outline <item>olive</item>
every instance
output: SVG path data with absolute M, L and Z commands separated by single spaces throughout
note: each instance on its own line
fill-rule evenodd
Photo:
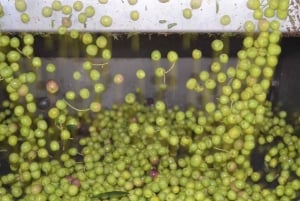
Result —
M 155 101 L 154 100 L 153 98 L 147 98 L 146 101 L 146 105 L 151 106 L 153 106 Z
M 42 110 L 47 110 L 50 106 L 50 101 L 48 97 L 38 97 L 40 98 L 36 98 L 37 107 Z

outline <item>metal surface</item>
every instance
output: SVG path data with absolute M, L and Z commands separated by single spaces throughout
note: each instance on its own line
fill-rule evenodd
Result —
M 45 6 L 51 6 L 52 1 L 46 0 L 26 0 L 27 4 L 27 12 L 30 17 L 29 23 L 25 24 L 21 22 L 20 17 L 21 13 L 15 10 L 15 1 L 11 0 L 2 0 L 1 3 L 5 12 L 4 16 L 0 19 L 0 26 L 2 31 L 44 31 L 48 32 L 57 30 L 61 23 L 63 17 L 70 17 L 73 26 L 69 29 L 74 29 L 82 31 L 109 32 L 243 32 L 243 23 L 248 20 L 253 20 L 252 11 L 247 8 L 246 4 L 247 0 L 202 0 L 201 8 L 192 10 L 192 19 L 185 19 L 183 16 L 183 9 L 190 8 L 190 1 L 186 0 L 171 0 L 166 3 L 161 3 L 157 0 L 140 0 L 134 5 L 130 5 L 127 0 L 109 0 L 107 4 L 101 4 L 96 0 L 83 1 L 85 7 L 92 5 L 96 10 L 95 15 L 87 20 L 86 24 L 82 24 L 78 22 L 78 13 L 85 11 L 76 12 L 74 9 L 71 15 L 63 15 L 61 11 L 53 11 L 53 16 L 46 18 L 42 16 L 42 8 Z M 299 15 L 300 11 L 299 0 L 291 0 L 289 11 L 291 15 L 281 24 L 281 30 L 285 32 L 300 33 L 300 19 Z M 107 15 L 111 16 L 113 21 L 110 27 L 101 26 L 100 19 L 102 15 Z M 223 15 L 229 15 L 231 18 L 231 23 L 225 26 L 220 23 L 220 20 Z M 130 19 L 130 11 L 137 10 L 140 16 L 138 21 L 134 21 Z M 64 0 L 62 5 L 73 5 L 74 0 Z M 266 4 L 266 0 L 262 0 L 262 5 Z
M 168 89 L 164 92 L 160 91 L 157 85 L 164 83 L 164 78 L 155 79 L 154 72 L 155 68 L 160 66 L 168 70 L 170 66 L 166 59 L 162 59 L 159 63 L 153 63 L 151 59 L 141 58 L 128 59 L 124 58 L 113 59 L 105 66 L 94 65 L 93 68 L 99 70 L 101 77 L 99 81 L 92 81 L 89 77 L 89 72 L 82 69 L 82 63 L 86 60 L 83 58 L 42 58 L 44 67 L 49 63 L 55 64 L 57 68 L 56 73 L 47 73 L 43 67 L 37 72 L 38 76 L 36 82 L 30 85 L 31 91 L 37 98 L 49 96 L 45 88 L 47 80 L 54 79 L 59 83 L 60 89 L 58 93 L 50 97 L 52 104 L 57 99 L 64 98 L 66 92 L 70 90 L 77 92 L 82 88 L 88 88 L 91 92 L 90 99 L 84 100 L 79 97 L 70 102 L 75 108 L 88 108 L 91 101 L 95 99 L 100 99 L 103 107 L 110 107 L 114 104 L 124 102 L 124 98 L 127 93 L 131 93 L 136 91 L 139 87 L 142 91 L 141 102 L 145 101 L 149 98 L 154 100 L 159 99 L 164 99 L 169 108 L 176 105 L 182 108 L 193 105 L 201 109 L 203 103 L 207 101 L 216 101 L 216 97 L 220 92 L 221 87 L 215 91 L 206 91 L 200 94 L 186 89 L 186 81 L 191 77 L 198 77 L 198 73 L 202 70 L 208 70 L 212 60 L 211 58 L 202 58 L 201 61 L 195 61 L 190 58 L 180 58 L 172 70 L 165 76 L 165 83 Z M 100 96 L 93 92 L 95 83 L 103 83 L 106 89 Z M 136 76 L 137 69 L 143 69 L 146 73 L 146 78 L 140 81 Z M 125 80 L 119 85 L 114 83 L 113 79 L 116 74 L 122 75 Z M 82 79 L 75 81 L 72 76 L 74 71 L 79 71 L 82 75 Z M 229 63 L 224 66 L 224 70 L 229 66 L 236 64 L 236 59 L 232 58 Z M 97 64 L 104 62 L 96 58 L 92 63 Z M 30 70 L 30 66 L 25 59 L 23 65 L 27 66 Z
M 300 114 L 300 85 L 299 80 L 300 70 L 299 66 L 300 62 L 300 38 L 284 38 L 281 44 L 283 51 L 280 57 L 280 61 L 277 68 L 272 82 L 272 86 L 269 93 L 269 98 L 272 102 L 275 109 L 279 108 L 288 112 L 290 121 L 293 122 L 295 121 L 295 118 L 298 119 Z M 300 130 L 300 128 L 297 129 Z

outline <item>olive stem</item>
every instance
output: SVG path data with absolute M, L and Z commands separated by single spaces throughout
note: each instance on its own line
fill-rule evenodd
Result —
M 79 112 L 83 112 L 88 111 L 91 109 L 89 108 L 83 109 L 79 109 L 75 107 L 68 102 L 64 99 L 63 99 L 66 104 L 71 108 Z
M 21 54 L 29 59 L 31 59 L 31 57 L 26 55 L 18 48 L 15 49 Z
M 220 148 L 214 147 L 214 149 L 228 153 L 230 152 L 226 150 Z
M 63 128 L 62 124 L 57 122 L 56 120 L 55 122 L 55 126 L 60 130 L 64 129 Z
M 173 63 L 172 64 L 168 70 L 164 73 L 164 85 L 166 82 L 166 74 L 170 72 L 175 66 L 175 62 Z

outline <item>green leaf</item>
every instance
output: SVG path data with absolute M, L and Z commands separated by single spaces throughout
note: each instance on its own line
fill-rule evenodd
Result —
M 216 12 L 218 15 L 219 11 L 219 3 L 220 2 L 216 1 Z
M 127 39 L 131 38 L 132 37 L 138 36 L 139 33 L 135 32 L 131 32 L 127 34 Z
M 118 198 L 128 195 L 128 192 L 122 191 L 109 191 L 111 192 L 106 192 L 102 193 L 92 196 L 92 198 L 96 198 L 101 200 L 102 199 Z
M 177 23 L 172 23 L 168 24 L 168 29 L 170 29 L 177 25 Z
M 293 16 L 289 15 L 288 15 L 290 23 L 294 26 L 295 26 L 295 18 Z
M 168 22 L 165 20 L 159 20 L 159 23 L 162 24 Z

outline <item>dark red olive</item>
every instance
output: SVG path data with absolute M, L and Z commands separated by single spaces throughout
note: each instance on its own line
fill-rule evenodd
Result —
M 149 171 L 151 172 L 149 174 L 151 177 L 153 179 L 157 177 L 159 173 L 157 169 L 153 169 Z
M 154 105 L 154 101 L 155 102 L 153 98 L 148 98 L 146 99 L 146 103 L 149 107 L 150 106 Z
M 50 106 L 50 101 L 48 97 L 41 97 L 36 99 L 37 107 L 42 110 L 47 110 Z

